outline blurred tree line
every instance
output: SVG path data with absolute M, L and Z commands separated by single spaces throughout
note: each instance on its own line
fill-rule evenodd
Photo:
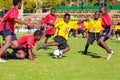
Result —
M 38 11 L 41 7 L 41 9 L 45 9 L 49 8 L 53 6 L 69 6 L 70 2 L 71 1 L 76 1 L 78 0 L 23 0 L 24 7 L 23 5 L 23 7 L 24 11 L 29 12 L 37 12 L 37 9 Z M 8 10 L 13 6 L 12 1 L 13 0 L 0 0 L 0 9 L 3 10 Z M 99 0 L 79 0 L 79 1 L 83 1 L 87 2 L 88 7 L 89 6 L 92 6 L 96 4 Z M 112 5 L 111 0 L 105 0 L 107 5 Z M 118 5 L 120 5 L 119 3 Z

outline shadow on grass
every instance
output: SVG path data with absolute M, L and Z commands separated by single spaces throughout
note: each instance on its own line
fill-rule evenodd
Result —
M 78 53 L 80 53 L 87 56 L 91 56 L 93 58 L 101 58 L 101 56 L 100 56 L 96 53 L 91 52 L 87 52 L 87 54 L 83 54 L 85 52 L 83 51 L 78 51 Z

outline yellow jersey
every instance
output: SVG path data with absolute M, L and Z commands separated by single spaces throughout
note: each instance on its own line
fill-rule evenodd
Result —
M 84 21 L 83 25 L 84 23 L 84 28 L 87 29 L 88 29 L 88 25 L 89 21 Z
M 72 25 L 71 21 L 70 21 L 67 23 L 63 21 L 60 22 L 55 25 L 56 31 L 56 32 L 53 37 L 60 36 L 62 36 L 64 39 L 68 40 L 68 36 L 69 32 L 72 27 L 71 25 Z
M 102 30 L 102 25 L 101 20 L 98 19 L 98 20 L 91 19 L 88 24 L 88 31 L 94 33 L 100 33 Z
M 116 25 L 114 29 L 115 31 L 120 30 L 120 25 Z

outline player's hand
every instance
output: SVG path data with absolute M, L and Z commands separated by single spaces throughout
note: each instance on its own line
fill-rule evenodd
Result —
M 32 52 L 32 56 L 35 57 L 36 55 L 36 54 Z
M 64 29 L 64 33 L 68 33 L 68 27 Z
M 34 24 L 33 23 L 27 22 L 27 25 L 33 28 L 34 26 Z
M 33 61 L 34 61 L 34 59 L 32 55 L 30 56 L 29 54 L 28 58 Z
M 108 38 L 112 37 L 111 36 L 110 32 L 109 34 L 108 32 Z

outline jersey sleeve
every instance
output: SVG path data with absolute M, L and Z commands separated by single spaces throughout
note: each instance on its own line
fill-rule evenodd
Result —
M 44 22 L 47 22 L 49 18 L 48 14 L 40 23 L 41 27 L 42 26 L 46 23 Z

